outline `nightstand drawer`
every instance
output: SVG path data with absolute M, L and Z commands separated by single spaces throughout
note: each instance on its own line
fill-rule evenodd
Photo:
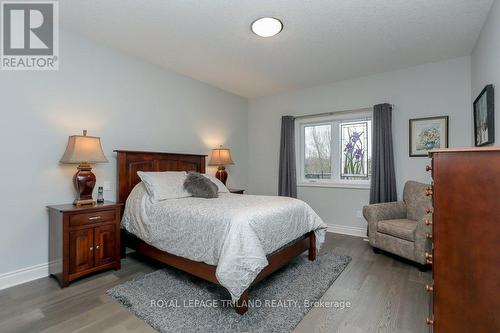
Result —
M 98 223 L 108 221 L 112 221 L 116 218 L 115 214 L 115 210 L 108 210 L 104 211 L 98 211 L 91 213 L 80 214 L 70 215 L 70 226 L 78 226 L 88 224 Z

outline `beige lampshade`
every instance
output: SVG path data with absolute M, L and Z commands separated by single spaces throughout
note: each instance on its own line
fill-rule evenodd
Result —
M 209 165 L 214 166 L 222 166 L 226 165 L 235 164 L 234 163 L 231 157 L 230 150 L 230 149 L 225 148 L 221 147 L 214 149 L 212 149 Z
M 67 146 L 64 154 L 60 161 L 61 163 L 74 164 L 87 163 L 91 164 L 98 163 L 103 163 L 108 162 L 107 158 L 106 158 L 102 149 L 101 142 L 99 137 L 95 137 L 87 136 L 85 129 L 82 135 L 75 135 L 69 137 Z

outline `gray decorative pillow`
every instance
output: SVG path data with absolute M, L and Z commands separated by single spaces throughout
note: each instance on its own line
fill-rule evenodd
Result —
M 217 185 L 208 178 L 199 173 L 195 172 L 189 172 L 185 181 L 184 182 L 184 188 L 195 197 L 206 198 L 218 198 L 218 189 Z

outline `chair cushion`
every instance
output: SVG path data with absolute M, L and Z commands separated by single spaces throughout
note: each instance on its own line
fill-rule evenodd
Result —
M 415 232 L 417 224 L 417 221 L 406 219 L 394 219 L 392 220 L 382 220 L 377 223 L 377 232 L 414 242 L 415 238 Z

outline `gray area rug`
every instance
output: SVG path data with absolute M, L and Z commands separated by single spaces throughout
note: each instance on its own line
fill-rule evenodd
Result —
M 308 261 L 305 255 L 300 256 L 265 280 L 250 288 L 249 295 L 249 310 L 244 316 L 237 315 L 231 306 L 229 293 L 225 289 L 174 269 L 166 268 L 136 278 L 106 291 L 110 296 L 155 329 L 162 332 L 291 332 L 313 306 L 326 306 L 337 308 L 341 306 L 335 299 L 326 304 L 312 303 L 321 297 L 351 261 L 351 257 L 336 255 L 330 251 L 319 256 L 314 262 Z

